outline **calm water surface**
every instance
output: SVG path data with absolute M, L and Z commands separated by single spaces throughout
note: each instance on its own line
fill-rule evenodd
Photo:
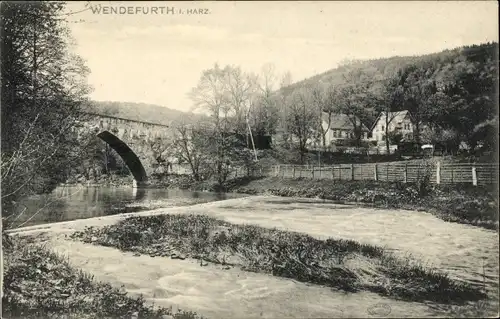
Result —
M 125 187 L 60 187 L 50 194 L 34 196 L 19 202 L 17 218 L 11 217 L 12 227 L 17 227 L 88 218 L 164 207 L 183 206 L 234 198 L 245 197 L 245 195 L 237 194 L 200 192 L 166 189 L 136 189 Z

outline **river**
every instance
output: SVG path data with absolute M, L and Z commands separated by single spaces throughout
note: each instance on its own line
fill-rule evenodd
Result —
M 191 205 L 233 198 L 243 197 L 246 195 L 226 193 L 197 192 L 172 189 L 134 189 L 130 187 L 111 187 L 63 186 L 55 189 L 52 193 L 48 194 L 33 196 L 20 201 L 17 206 L 17 213 L 7 219 L 12 223 L 10 227 L 20 227 L 87 218 L 166 207 Z

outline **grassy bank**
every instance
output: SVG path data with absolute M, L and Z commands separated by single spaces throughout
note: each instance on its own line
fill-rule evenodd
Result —
M 8 318 L 162 318 L 193 319 L 198 317 L 195 313 L 180 311 L 173 314 L 171 309 L 155 307 L 146 304 L 142 297 L 134 298 L 127 295 L 122 289 L 118 289 L 104 283 L 95 282 L 91 276 L 71 267 L 66 259 L 54 253 L 47 247 L 34 243 L 33 238 L 21 238 L 13 237 L 9 246 L 4 248 L 4 295 L 2 301 L 3 317 Z
M 242 179 L 228 182 L 227 191 L 250 194 L 269 194 L 290 197 L 296 197 L 317 198 L 365 204 L 369 204 L 376 207 L 409 209 L 427 211 L 446 221 L 468 224 L 490 229 L 498 229 L 498 199 L 494 191 L 486 188 L 467 185 L 446 186 L 430 185 L 423 192 L 418 184 L 393 183 L 370 181 L 346 181 L 314 180 L 302 178 L 290 179 L 273 177 L 260 179 Z
M 410 259 L 401 260 L 379 247 L 361 244 L 348 240 L 319 240 L 307 235 L 293 232 L 288 232 L 247 225 L 237 225 L 206 216 L 194 215 L 160 215 L 145 217 L 132 217 L 113 225 L 102 228 L 88 228 L 81 232 L 74 233 L 71 237 L 90 243 L 114 247 L 126 251 L 133 251 L 152 256 L 160 256 L 181 259 L 190 258 L 199 259 L 201 267 L 209 262 L 227 266 L 237 266 L 247 271 L 260 272 L 351 292 L 366 290 L 394 298 L 415 301 L 429 301 L 445 303 L 459 303 L 469 300 L 477 300 L 485 297 L 481 287 L 473 287 L 466 284 L 453 281 L 445 275 L 425 267 Z

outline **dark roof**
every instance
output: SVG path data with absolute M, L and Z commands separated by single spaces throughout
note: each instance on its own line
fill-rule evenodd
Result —
M 396 123 L 401 122 L 408 116 L 412 121 L 411 115 L 408 110 L 403 110 L 401 111 L 391 112 L 387 113 L 390 115 L 388 116 L 390 123 L 394 122 Z M 380 120 L 380 119 L 384 117 L 385 119 L 385 113 L 387 112 L 381 112 L 377 118 L 374 122 L 372 126 L 372 131 L 374 128 Z
M 354 130 L 354 127 L 349 117 L 345 114 L 332 114 L 331 117 L 330 129 Z M 328 115 L 327 113 L 323 113 L 323 121 L 328 124 Z M 365 131 L 369 131 L 367 127 L 363 124 L 362 125 L 362 130 Z M 355 121 L 359 121 L 358 117 Z

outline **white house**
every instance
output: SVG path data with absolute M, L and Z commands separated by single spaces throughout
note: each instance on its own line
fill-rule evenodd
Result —
M 374 124 L 372 130 L 372 139 L 377 141 L 378 144 L 385 144 L 386 124 L 388 127 L 388 133 L 396 132 L 401 133 L 402 137 L 412 135 L 414 129 L 411 116 L 408 110 L 402 110 L 404 111 L 393 112 L 389 112 L 387 115 L 386 112 L 381 112 Z

